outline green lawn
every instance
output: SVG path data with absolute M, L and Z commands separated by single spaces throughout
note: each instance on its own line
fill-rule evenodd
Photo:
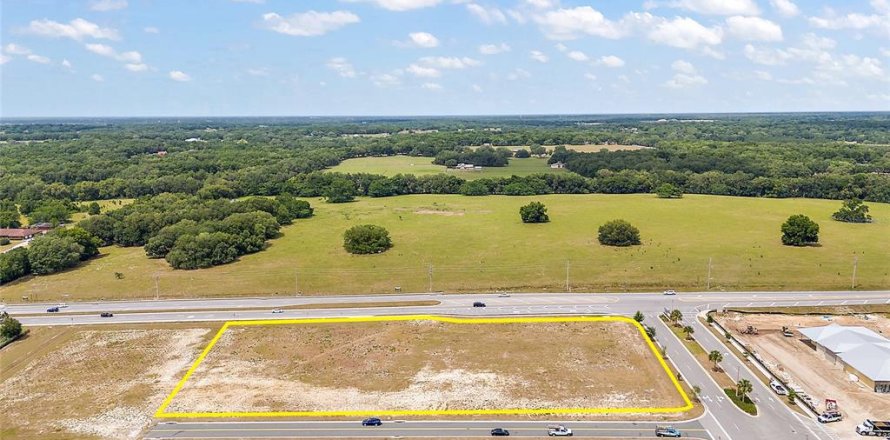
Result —
M 398 286 L 404 292 L 426 292 L 430 287 L 429 269 L 431 265 L 433 291 L 565 291 L 567 261 L 572 291 L 659 291 L 669 287 L 682 291 L 705 290 L 709 258 L 712 258 L 711 290 L 849 289 L 854 256 L 858 256 L 857 289 L 886 289 L 890 286 L 890 204 L 870 203 L 874 224 L 849 224 L 829 220 L 841 202 L 828 200 L 743 198 L 688 195 L 678 200 L 662 200 L 650 195 L 594 195 L 502 196 L 418 195 L 383 198 L 363 198 L 353 203 L 333 204 L 311 199 L 316 215 L 284 228 L 282 237 L 272 241 L 268 249 L 228 265 L 196 271 L 172 271 L 163 260 L 148 260 L 141 248 L 104 248 L 102 256 L 64 273 L 26 279 L 0 287 L 0 300 L 18 301 L 23 294 L 41 300 L 100 298 L 141 298 L 155 296 L 155 273 L 162 296 L 279 294 L 292 295 L 297 288 L 305 294 L 390 293 Z M 390 231 L 395 246 L 382 255 L 351 256 L 342 249 L 342 233 L 350 226 L 368 223 L 382 225 Z M 780 225 L 790 214 L 806 213 L 821 225 L 820 247 L 794 248 L 780 245 Z M 596 243 L 597 226 L 614 218 L 624 218 L 640 228 L 644 245 L 628 248 L 609 248 Z M 536 199 L 546 204 L 552 222 L 545 224 L 522 224 L 518 216 L 518 207 Z M 123 279 L 116 279 L 114 272 L 123 273 Z
M 469 180 L 485 178 L 509 177 L 513 175 L 522 176 L 541 173 L 563 173 L 568 171 L 564 169 L 551 169 L 545 158 L 510 159 L 509 165 L 505 167 L 485 167 L 479 171 L 468 171 L 449 169 L 443 166 L 432 164 L 432 158 L 426 157 L 402 156 L 389 156 L 387 157 L 371 157 L 348 159 L 328 170 L 333 172 L 348 173 L 368 173 L 389 176 L 400 174 L 428 175 L 432 174 L 447 173 Z

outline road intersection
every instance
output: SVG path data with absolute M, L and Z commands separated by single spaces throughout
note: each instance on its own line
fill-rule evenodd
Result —
M 637 310 L 644 313 L 647 324 L 656 326 L 658 343 L 665 346 L 670 361 L 689 384 L 700 386 L 705 415 L 696 420 L 677 424 L 696 437 L 716 440 L 779 439 L 787 440 L 833 439 L 833 435 L 813 420 L 792 411 L 736 357 L 693 316 L 704 310 L 732 307 L 767 307 L 890 304 L 890 291 L 851 292 L 753 292 L 686 293 L 670 297 L 659 293 L 625 294 L 540 293 L 522 294 L 465 294 L 457 295 L 421 294 L 370 296 L 242 298 L 75 303 L 56 313 L 45 313 L 46 308 L 55 304 L 17 304 L 7 306 L 5 310 L 27 326 L 186 322 L 414 314 L 476 316 L 546 315 L 633 315 Z M 363 429 L 355 422 L 305 422 L 289 421 L 267 422 L 220 421 L 199 423 L 161 423 L 151 428 L 147 438 L 251 438 L 408 436 L 415 437 L 488 435 L 488 429 L 496 426 L 513 427 L 514 435 L 540 435 L 546 423 L 513 421 L 489 422 L 465 421 L 456 422 L 416 421 L 392 424 L 375 431 Z M 724 357 L 723 368 L 749 379 L 755 387 L 751 395 L 761 412 L 755 417 L 745 414 L 726 398 L 725 393 L 657 316 L 664 310 L 677 308 L 681 310 L 695 328 L 695 335 L 706 351 L 719 350 L 730 355 Z M 581 435 L 617 437 L 653 436 L 654 423 L 566 422 Z M 387 307 L 360 307 L 360 303 L 422 301 L 437 300 L 437 305 Z M 311 304 L 322 305 L 347 302 L 355 308 L 286 309 L 281 313 L 271 313 L 271 309 Z M 114 318 L 101 318 L 98 314 L 107 311 L 114 312 Z M 487 307 L 471 307 L 475 301 L 485 302 Z

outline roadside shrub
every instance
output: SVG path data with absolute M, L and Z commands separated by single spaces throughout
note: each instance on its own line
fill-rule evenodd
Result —
M 347 230 L 344 234 L 344 248 L 349 252 L 353 254 L 364 254 L 381 253 L 392 247 L 392 242 L 386 229 L 382 227 L 374 225 L 358 225 Z
M 0 324 L 0 334 L 4 339 L 8 339 L 13 338 L 21 334 L 22 330 L 22 326 L 19 321 L 11 317 L 5 317 Z
M 617 219 L 608 222 L 599 227 L 598 236 L 598 241 L 603 245 L 616 246 L 623 247 L 641 244 L 640 231 L 628 222 L 621 219 Z
M 819 225 L 808 217 L 804 215 L 799 214 L 790 216 L 786 222 L 781 227 L 782 235 L 781 240 L 784 245 L 799 246 L 805 246 L 817 244 L 818 242 Z
M 4 237 L 2 238 L 0 238 L 0 246 L 10 245 L 10 241 L 8 238 Z

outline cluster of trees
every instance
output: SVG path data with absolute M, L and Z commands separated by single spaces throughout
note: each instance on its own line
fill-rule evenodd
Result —
M 22 332 L 22 327 L 21 323 L 4 312 L 5 313 L 0 313 L 0 341 L 6 341 L 19 336 Z
M 369 225 L 359 225 L 349 228 L 344 234 L 344 249 L 348 252 L 354 254 L 369 254 L 382 253 L 393 246 L 388 230 L 380 226 L 367 224 Z
M 313 210 L 308 202 L 296 199 L 289 195 L 280 195 L 274 198 L 254 197 L 236 201 L 223 199 L 207 200 L 198 197 L 174 194 L 164 194 L 155 197 L 140 199 L 131 204 L 105 214 L 91 216 L 79 222 L 78 226 L 96 236 L 102 245 L 143 246 L 149 258 L 165 258 L 172 267 L 180 269 L 192 269 L 228 263 L 242 255 L 262 250 L 267 240 L 277 236 L 281 225 L 291 224 L 294 219 L 311 217 Z
M 800 214 L 790 216 L 781 227 L 782 236 L 781 240 L 784 245 L 797 246 L 810 246 L 818 244 L 819 225 L 807 216 Z
M 841 222 L 860 223 L 870 223 L 872 219 L 867 205 L 863 204 L 862 200 L 858 199 L 849 199 L 844 201 L 843 206 L 836 212 L 832 216 L 833 219 Z
M 80 262 L 99 254 L 100 239 L 82 228 L 73 228 L 57 229 L 33 239 L 28 247 L 14 249 L 0 255 L 0 284 L 12 281 L 30 274 L 43 275 L 58 272 L 75 266 Z
M 478 148 L 471 148 L 467 147 L 457 150 L 445 150 L 437 153 L 433 161 L 434 164 L 443 165 L 450 168 L 462 163 L 488 167 L 502 167 L 508 164 L 509 158 L 513 156 L 513 151 L 507 148 L 500 148 L 496 149 L 490 146 L 483 146 Z

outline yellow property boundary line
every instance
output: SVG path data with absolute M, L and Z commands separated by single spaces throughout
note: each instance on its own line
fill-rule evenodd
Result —
M 418 416 L 465 415 L 521 415 L 544 414 L 594 414 L 617 413 L 677 413 L 687 411 L 693 408 L 693 404 L 671 371 L 640 323 L 627 317 L 611 316 L 543 317 L 465 318 L 458 318 L 427 315 L 406 315 L 402 316 L 383 316 L 273 320 L 237 321 L 228 321 L 219 330 L 197 359 L 163 402 L 154 415 L 157 418 L 229 418 L 252 417 L 298 417 L 367 416 L 371 415 L 384 416 Z M 236 326 L 255 326 L 301 324 L 318 324 L 394 321 L 412 321 L 415 320 L 431 320 L 445 323 L 462 324 L 550 323 L 559 322 L 624 322 L 635 326 L 682 398 L 686 406 L 678 407 L 603 408 L 501 409 L 455 410 L 405 410 L 383 411 L 288 411 L 262 412 L 166 412 L 167 408 L 227 329 Z

